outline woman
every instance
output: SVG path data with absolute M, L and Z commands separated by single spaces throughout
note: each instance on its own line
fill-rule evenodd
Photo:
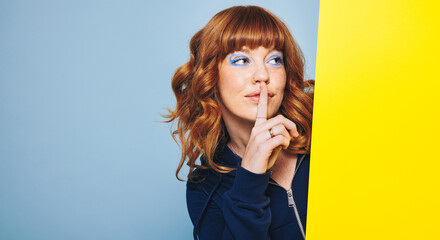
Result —
M 177 128 L 173 136 L 178 135 L 182 150 L 181 160 L 176 173 L 176 177 L 185 162 L 189 167 L 187 190 L 187 203 L 190 216 L 194 226 L 194 238 L 207 239 L 304 239 L 305 233 L 312 110 L 312 95 L 303 91 L 313 85 L 303 81 L 304 61 L 301 51 L 284 23 L 265 9 L 254 6 L 237 6 L 219 12 L 191 39 L 190 46 L 191 56 L 189 61 L 177 69 L 172 81 L 172 86 L 178 104 L 167 116 L 171 121 L 177 121 Z

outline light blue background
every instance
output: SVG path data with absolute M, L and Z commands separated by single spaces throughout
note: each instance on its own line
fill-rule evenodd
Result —
M 40 1 L 0 0 L 0 239 L 192 239 L 192 225 L 187 214 L 185 199 L 185 184 L 176 180 L 174 174 L 180 155 L 179 149 L 170 136 L 170 124 L 157 123 L 167 107 L 173 107 L 175 102 L 170 86 L 170 80 L 176 68 L 189 59 L 188 43 L 193 34 L 205 25 L 216 12 L 231 6 L 241 4 L 253 4 L 266 7 L 286 22 L 305 53 L 307 76 L 314 79 L 319 1 L 153 1 Z

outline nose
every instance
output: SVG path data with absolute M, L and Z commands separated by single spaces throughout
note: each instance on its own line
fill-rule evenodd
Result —
M 266 65 L 264 64 L 259 64 L 257 65 L 256 65 L 253 77 L 253 82 L 255 83 L 264 81 L 267 85 L 270 81 L 270 76 Z

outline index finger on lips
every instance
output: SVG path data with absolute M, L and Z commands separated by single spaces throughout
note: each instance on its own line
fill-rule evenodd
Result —
M 265 82 L 260 82 L 260 93 L 258 105 L 257 110 L 257 116 L 256 118 L 255 125 L 258 125 L 266 121 L 267 119 L 267 110 L 268 92 L 267 87 Z

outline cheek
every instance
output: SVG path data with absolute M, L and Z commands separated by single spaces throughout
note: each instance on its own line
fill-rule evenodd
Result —
M 220 76 L 218 83 L 218 88 L 220 96 L 221 101 L 226 104 L 229 104 L 230 101 L 233 101 L 234 93 L 234 86 L 233 82 L 228 74 L 227 74 Z
M 284 97 L 284 93 L 286 85 L 286 76 L 285 72 L 282 72 L 277 75 L 276 82 L 274 80 L 273 84 L 277 84 L 276 85 L 275 89 L 277 97 L 275 101 L 273 103 L 271 111 L 274 114 L 279 111 L 279 107 L 280 108 Z
M 219 80 L 218 85 L 220 95 L 222 99 L 229 96 L 227 95 L 230 95 L 231 89 L 231 82 L 227 80 L 229 78 L 223 78 Z
M 284 94 L 279 94 L 277 98 L 276 97 L 276 101 L 273 102 L 273 105 L 274 111 L 278 111 L 278 109 L 279 109 L 281 105 L 283 100 Z
M 228 85 L 229 85 L 227 81 L 228 77 L 226 73 L 220 69 L 218 77 L 218 83 L 217 83 L 219 94 L 220 92 L 220 97 L 223 98 L 224 94 L 228 92 L 227 91 Z
M 228 71 L 230 72 L 223 72 L 220 76 L 219 74 L 219 79 L 218 84 L 220 93 L 223 95 L 231 95 L 239 93 L 241 88 L 242 88 L 243 82 L 242 76 L 238 73 L 233 71 Z
M 287 84 L 286 75 L 284 71 L 282 71 L 275 75 L 274 80 L 272 83 L 274 86 L 276 93 L 281 95 L 281 97 L 284 93 L 284 89 L 285 90 Z

